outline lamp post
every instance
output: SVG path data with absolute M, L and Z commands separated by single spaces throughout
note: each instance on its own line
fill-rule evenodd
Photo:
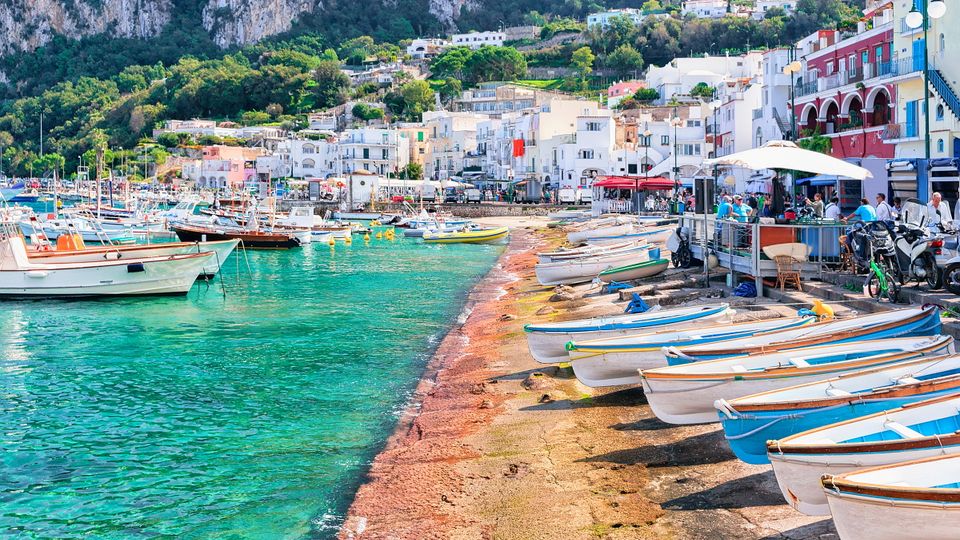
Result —
M 929 56 L 928 33 L 930 25 L 930 19 L 939 19 L 946 13 L 946 3 L 942 0 L 923 0 L 923 10 L 918 10 L 915 3 L 905 18 L 906 25 L 912 29 L 923 27 L 923 76 L 925 137 L 924 141 L 925 159 L 929 161 L 931 152 L 930 148 L 929 93 Z
M 782 72 L 790 78 L 790 95 L 791 109 L 790 113 L 791 121 L 790 141 L 794 141 L 797 139 L 796 132 L 795 99 L 795 87 L 793 74 L 798 73 L 802 67 L 801 62 L 794 60 L 785 65 Z M 791 56 L 792 58 L 795 50 L 791 47 Z
M 678 128 L 684 123 L 678 116 L 671 119 L 670 125 L 674 128 L 674 165 L 673 169 L 675 186 L 675 199 L 679 200 L 679 194 L 680 182 L 679 173 L 680 169 L 678 163 Z

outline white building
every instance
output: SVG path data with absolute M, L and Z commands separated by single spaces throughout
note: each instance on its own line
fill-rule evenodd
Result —
M 571 187 L 584 188 L 588 187 L 596 176 L 613 174 L 616 133 L 616 123 L 610 110 L 599 110 L 592 114 L 581 115 L 576 118 L 576 131 L 573 140 L 560 146 L 558 150 L 560 160 L 561 176 L 560 187 L 565 188 Z
M 430 142 L 425 159 L 425 178 L 443 181 L 462 172 L 467 154 L 477 152 L 477 128 L 479 123 L 487 120 L 487 116 L 466 112 L 428 111 L 423 113 L 423 122 Z
M 796 8 L 796 0 L 756 0 L 755 8 L 752 13 L 753 19 L 762 20 L 766 15 L 768 10 L 775 7 L 781 9 L 788 15 L 794 12 Z
M 681 13 L 685 16 L 689 14 L 702 18 L 720 18 L 726 16 L 728 12 L 728 5 L 727 0 L 685 0 L 682 4 L 682 9 Z
M 658 91 L 660 98 L 656 103 L 661 104 L 668 102 L 673 97 L 681 98 L 688 96 L 692 88 L 702 82 L 715 87 L 722 81 L 731 78 L 753 77 L 760 69 L 761 53 L 751 53 L 741 56 L 711 56 L 691 58 L 675 58 L 663 67 L 650 66 L 646 75 L 647 86 Z
M 609 27 L 612 19 L 619 17 L 623 17 L 632 21 L 634 25 L 639 25 L 643 20 L 644 15 L 641 10 L 633 8 L 627 8 L 623 9 L 613 9 L 595 13 L 588 15 L 587 20 L 587 27 L 590 28 L 596 27 L 605 28 Z
M 378 175 L 385 176 L 396 172 L 405 167 L 409 162 L 409 152 L 410 144 L 406 134 L 397 130 L 374 128 L 347 129 L 338 140 L 338 144 L 345 174 L 360 171 L 368 171 Z
M 406 54 L 413 59 L 418 60 L 428 59 L 438 55 L 447 47 L 451 45 L 449 41 L 442 39 L 425 39 L 419 38 L 414 40 L 406 47 Z
M 761 93 L 761 105 L 753 111 L 752 120 L 753 146 L 758 147 L 771 140 L 778 140 L 789 138 L 791 127 L 790 96 L 791 76 L 783 73 L 784 67 L 790 63 L 789 49 L 772 49 L 763 53 L 762 64 Z
M 451 39 L 452 46 L 465 46 L 473 49 L 477 49 L 483 46 L 502 46 L 505 40 L 505 33 L 496 31 L 488 31 L 484 32 L 473 32 L 462 34 L 454 34 Z

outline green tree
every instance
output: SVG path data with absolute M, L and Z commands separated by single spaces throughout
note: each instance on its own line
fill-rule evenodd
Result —
M 644 64 L 642 55 L 631 44 L 624 44 L 619 46 L 611 53 L 606 58 L 605 66 L 611 68 L 616 71 L 619 76 L 625 77 L 631 74 L 636 75 L 639 71 L 643 69 Z
M 431 61 L 430 68 L 431 72 L 434 77 L 453 77 L 459 79 L 463 79 L 466 64 L 472 53 L 471 48 L 459 46 L 446 49 Z
M 587 76 L 593 71 L 592 67 L 595 59 L 595 56 L 589 46 L 585 46 L 579 48 L 573 52 L 571 59 L 571 65 L 579 77 L 581 82 L 585 81 Z
M 313 76 L 316 83 L 311 89 L 315 99 L 315 103 L 318 107 L 327 108 L 338 105 L 346 101 L 350 83 L 349 77 L 341 71 L 338 63 L 330 61 L 324 61 L 313 71 Z
M 641 88 L 636 91 L 633 96 L 634 99 L 639 102 L 648 102 L 656 100 L 660 98 L 659 92 L 655 89 L 651 88 Z
M 698 97 L 707 100 L 711 99 L 714 97 L 716 90 L 714 87 L 710 86 L 705 82 L 698 82 L 690 91 L 690 95 L 694 97 Z
M 181 144 L 180 138 L 177 133 L 162 133 L 156 137 L 157 143 L 164 147 L 169 148 L 175 148 Z
M 284 110 L 283 106 L 277 103 L 268 104 L 265 110 L 270 116 L 270 117 L 274 119 L 283 114 Z
M 404 172 L 404 177 L 408 179 L 419 180 L 423 178 L 423 166 L 419 163 L 411 162 L 406 165 Z
M 435 98 L 434 92 L 426 81 L 420 80 L 414 80 L 403 85 L 400 89 L 404 104 L 403 112 L 406 117 L 412 120 L 419 121 L 424 111 L 431 110 L 434 104 Z
M 383 118 L 384 114 L 383 111 L 379 108 L 371 106 L 365 103 L 357 103 L 352 109 L 352 114 L 354 117 L 364 121 L 368 121 Z
M 451 77 L 447 77 L 437 89 L 442 99 L 447 100 L 457 97 L 462 93 L 462 85 L 459 79 Z
M 519 79 L 526 75 L 527 67 L 525 57 L 513 47 L 497 47 L 485 46 L 472 51 L 464 65 L 465 80 L 472 84 L 490 81 L 510 81 Z
M 257 111 L 246 111 L 241 114 L 240 119 L 241 123 L 246 126 L 259 125 L 267 123 L 271 120 L 271 115 L 265 112 Z

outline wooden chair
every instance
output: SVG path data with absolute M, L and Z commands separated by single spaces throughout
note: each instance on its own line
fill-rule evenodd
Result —
M 846 241 L 846 237 L 841 235 L 838 240 L 840 248 L 840 263 L 839 272 L 848 271 L 853 274 L 857 274 L 857 270 L 852 251 L 849 245 Z
M 776 284 L 783 291 L 788 283 L 794 285 L 798 291 L 802 292 L 801 277 L 801 262 L 795 258 L 787 255 L 779 255 L 774 257 L 777 267 L 777 279 Z

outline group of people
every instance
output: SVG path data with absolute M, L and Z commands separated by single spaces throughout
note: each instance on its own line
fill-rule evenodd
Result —
M 746 222 L 755 217 L 775 217 L 772 205 L 772 199 L 764 194 L 759 193 L 749 194 L 745 197 L 739 194 L 722 196 L 717 211 L 717 219 L 732 219 L 742 222 Z
M 855 220 L 866 222 L 879 221 L 895 221 L 900 218 L 902 211 L 902 200 L 898 197 L 893 197 L 892 205 L 886 202 L 886 196 L 880 192 L 875 196 L 876 204 L 872 206 L 867 198 L 863 198 L 859 207 L 847 216 L 839 219 L 844 222 Z M 935 191 L 927 205 L 927 225 L 934 226 L 941 224 L 950 224 L 953 220 L 952 212 L 949 205 L 943 198 L 941 193 Z

